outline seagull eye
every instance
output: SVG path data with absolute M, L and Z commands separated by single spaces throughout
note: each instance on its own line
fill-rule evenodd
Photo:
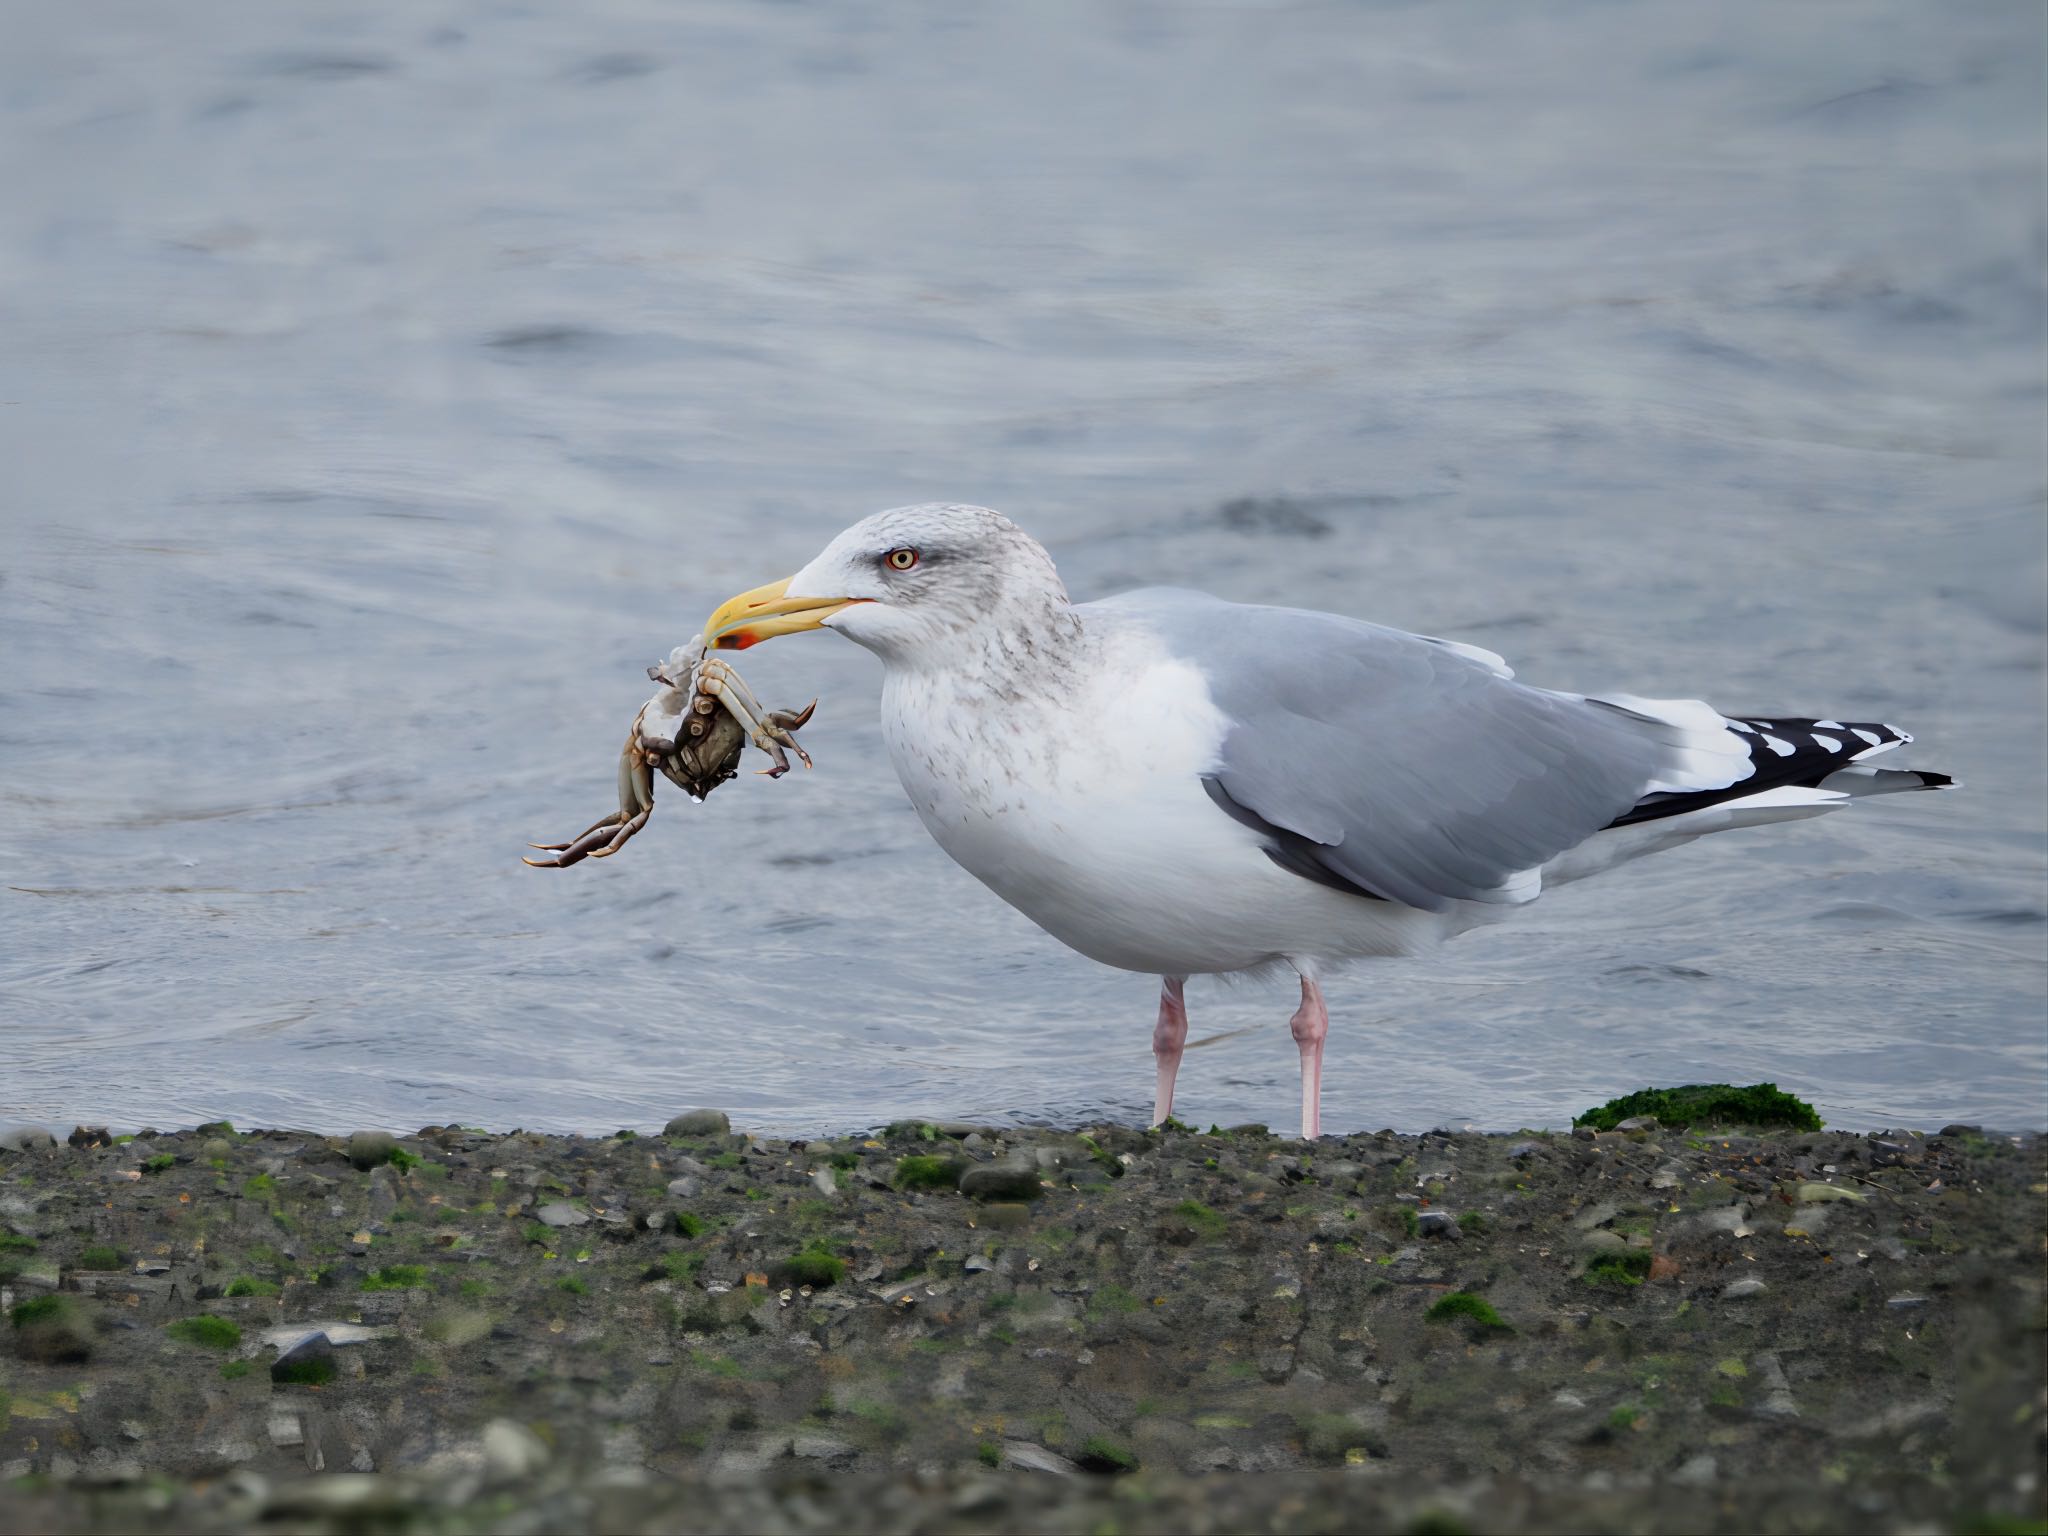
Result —
M 888 552 L 884 557 L 885 564 L 892 569 L 899 571 L 907 571 L 918 565 L 920 557 L 916 548 L 906 547 L 899 547 Z

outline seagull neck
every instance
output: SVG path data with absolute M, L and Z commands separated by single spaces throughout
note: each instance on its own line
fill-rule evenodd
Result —
M 1014 613 L 993 614 L 948 636 L 943 646 L 925 647 L 898 662 L 903 671 L 948 677 L 979 689 L 1010 694 L 1065 688 L 1076 664 L 1084 653 L 1088 638 L 1078 615 L 1065 600 L 1029 615 Z

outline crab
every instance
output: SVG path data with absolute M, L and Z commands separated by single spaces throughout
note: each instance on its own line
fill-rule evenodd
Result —
M 653 807 L 653 769 L 657 769 L 697 801 L 735 776 L 744 750 L 750 743 L 772 759 L 762 774 L 775 779 L 790 771 L 790 751 L 808 768 L 812 760 L 793 734 L 812 718 L 816 700 L 799 711 L 765 711 L 735 669 L 724 660 L 707 656 L 705 638 L 701 635 L 674 650 L 665 662 L 648 668 L 648 676 L 664 687 L 639 710 L 621 753 L 618 774 L 620 807 L 568 843 L 528 845 L 555 857 L 522 861 L 536 868 L 558 868 L 615 853 L 647 823 Z

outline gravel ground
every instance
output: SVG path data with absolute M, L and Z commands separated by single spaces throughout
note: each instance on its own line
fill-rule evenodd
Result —
M 700 1111 L 655 1137 L 584 1139 L 431 1127 L 412 1137 L 199 1130 L 43 1144 L 29 1132 L 0 1154 L 0 1528 L 61 1530 L 1075 1530 L 2037 1530 L 2044 1515 L 2044 1141 L 1952 1127 L 1940 1133 L 1367 1134 L 1304 1144 L 1249 1127 L 1207 1134 L 908 1125 L 828 1143 L 755 1140 Z

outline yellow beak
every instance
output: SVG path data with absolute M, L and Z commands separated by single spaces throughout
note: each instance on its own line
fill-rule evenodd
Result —
M 723 603 L 709 618 L 703 632 L 709 649 L 745 649 L 767 638 L 819 628 L 829 617 L 863 599 L 817 598 L 785 598 L 789 577 L 740 594 Z

